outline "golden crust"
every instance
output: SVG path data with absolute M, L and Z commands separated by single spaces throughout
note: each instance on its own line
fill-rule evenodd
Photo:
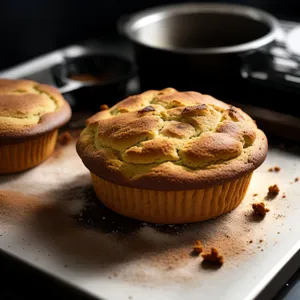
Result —
M 194 92 L 179 92 L 171 88 L 160 91 L 148 91 L 139 95 L 132 96 L 120 102 L 108 110 L 102 111 L 89 118 L 77 144 L 77 150 L 79 155 L 88 169 L 101 178 L 120 185 L 138 188 L 160 190 L 177 190 L 200 189 L 234 180 L 254 170 L 264 161 L 267 151 L 267 140 L 263 132 L 257 129 L 255 122 L 240 109 L 230 106 L 210 96 Z
M 40 84 L 29 80 L 18 80 L 0 79 L 0 143 L 4 144 L 17 142 L 21 139 L 34 137 L 59 127 L 67 122 L 71 116 L 71 110 L 69 105 L 55 88 L 44 84 Z

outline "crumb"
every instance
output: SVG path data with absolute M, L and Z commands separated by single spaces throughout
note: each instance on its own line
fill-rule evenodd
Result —
M 261 216 L 265 216 L 268 211 L 269 213 L 269 209 L 264 206 L 266 205 L 262 202 L 260 203 L 253 203 L 252 206 L 253 210 L 255 215 Z
M 298 182 L 299 181 L 299 177 L 296 177 L 294 180 L 294 182 Z
M 278 172 L 282 169 L 278 166 L 275 166 L 274 169 L 275 172 Z
M 258 196 L 258 195 L 259 194 L 255 193 L 254 192 L 253 197 Z
M 250 240 L 249 243 L 253 243 L 253 240 Z
M 72 140 L 73 139 L 71 135 L 68 131 L 66 131 L 62 132 L 60 135 L 59 133 L 58 140 L 57 138 L 59 144 L 64 146 L 70 143 Z
M 197 240 L 194 245 L 192 253 L 193 256 L 197 256 L 203 251 L 203 247 L 201 243 L 201 241 Z
M 105 104 L 101 104 L 103 105 L 100 105 L 100 111 L 107 110 L 109 109 L 109 106 Z
M 277 185 L 276 183 L 275 185 L 269 186 L 268 191 L 268 197 L 273 197 L 277 195 L 278 195 L 279 191 L 280 191 L 278 186 Z
M 225 234 L 225 237 L 229 238 L 231 237 L 227 234 Z
M 214 263 L 220 265 L 222 265 L 224 262 L 223 256 L 221 256 L 216 248 L 211 248 L 211 252 L 202 253 L 201 256 L 202 256 L 204 261 Z
M 261 251 L 264 251 L 262 248 Z
M 269 172 L 273 172 L 273 168 L 269 168 L 268 171 Z
M 277 234 L 280 234 L 280 232 L 277 232 Z
M 264 241 L 261 239 L 258 241 L 261 243 Z
M 286 198 L 286 194 L 284 193 L 283 192 L 282 198 Z

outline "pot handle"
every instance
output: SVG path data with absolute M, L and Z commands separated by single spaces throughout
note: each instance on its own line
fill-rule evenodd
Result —
M 255 51 L 241 56 L 242 63 L 241 72 L 241 76 L 245 79 L 253 81 L 262 84 L 267 84 L 273 86 L 279 86 L 282 88 L 289 90 L 294 90 L 299 92 L 300 80 L 300 61 L 295 58 L 295 55 L 289 51 L 287 41 L 288 33 L 286 33 L 282 30 L 281 34 L 279 33 L 274 42 L 271 43 Z
M 71 80 L 67 82 L 66 85 L 63 86 L 58 88 L 61 94 L 63 94 L 74 91 L 87 85 L 83 83 L 78 81 L 71 81 Z

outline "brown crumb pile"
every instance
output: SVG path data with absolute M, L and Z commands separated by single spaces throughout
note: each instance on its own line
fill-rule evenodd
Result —
M 299 177 L 297 177 L 293 180 L 296 182 L 300 181 L 299 180 Z
M 192 255 L 197 256 L 203 251 L 203 247 L 201 241 L 197 240 L 195 243 L 194 247 L 193 248 Z
M 261 216 L 265 216 L 268 211 L 269 213 L 269 209 L 264 206 L 266 205 L 262 202 L 260 203 L 253 203 L 252 206 L 253 210 L 255 215 Z
M 272 169 L 272 167 L 268 169 L 268 172 L 278 172 L 282 169 L 278 166 L 274 166 Z
M 216 264 L 221 265 L 224 263 L 224 259 L 223 256 L 221 256 L 216 248 L 211 248 L 211 250 L 210 252 L 202 253 L 201 256 L 203 257 L 203 261 L 212 263 Z
M 65 145 L 69 144 L 73 139 L 69 131 L 65 131 L 61 133 L 58 137 L 58 139 L 57 139 L 59 144 L 64 146 Z
M 103 105 L 100 105 L 100 111 L 107 110 L 109 109 L 109 106 L 105 104 L 101 104 Z
M 278 195 L 279 191 L 280 191 L 278 186 L 277 185 L 276 183 L 275 185 L 269 186 L 268 191 L 268 195 L 269 197 L 273 197 L 277 195 Z

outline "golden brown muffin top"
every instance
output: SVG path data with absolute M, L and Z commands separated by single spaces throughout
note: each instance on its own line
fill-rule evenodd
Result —
M 48 85 L 36 83 L 37 82 L 26 80 L 18 80 L 0 79 L 0 143 L 4 143 L 17 142 L 18 140 L 35 136 L 59 127 L 68 121 L 71 116 L 71 110 L 69 106 L 57 89 Z
M 132 187 L 159 190 L 176 190 L 202 188 L 232 180 L 257 168 L 264 161 L 267 151 L 267 140 L 263 132 L 258 129 L 255 123 L 248 115 L 238 108 L 228 105 L 208 95 L 204 95 L 196 92 L 179 92 L 172 88 L 168 88 L 160 91 L 151 90 L 135 96 L 131 96 L 109 109 L 101 111 L 89 118 L 77 144 L 77 150 L 84 163 L 89 170 L 102 178 L 114 183 Z

